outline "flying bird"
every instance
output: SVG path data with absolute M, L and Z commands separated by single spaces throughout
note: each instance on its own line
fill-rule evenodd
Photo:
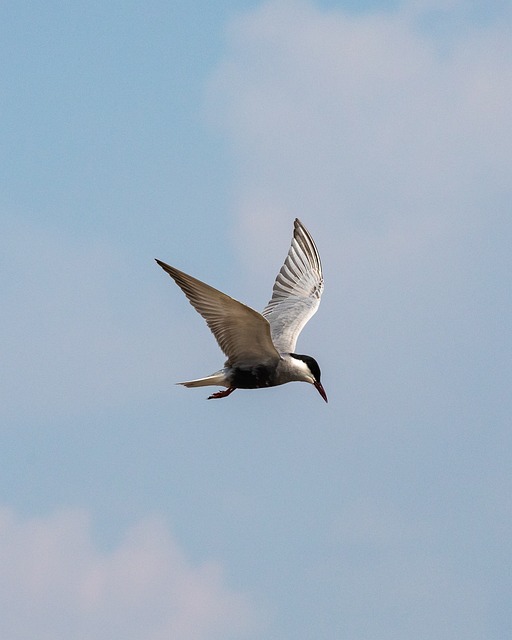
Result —
M 205 320 L 223 352 L 227 357 L 224 368 L 206 377 L 178 383 L 187 387 L 220 386 L 227 388 L 210 395 L 208 399 L 226 397 L 238 388 L 251 389 L 276 386 L 294 381 L 303 381 L 314 385 L 326 403 L 327 395 L 320 381 L 321 375 L 318 363 L 310 356 L 295 353 L 297 338 L 305 325 L 318 309 L 324 285 L 321 263 L 317 248 L 309 232 L 299 220 L 295 218 L 292 243 L 284 263 L 275 281 L 271 299 L 264 310 L 260 313 L 193 277 L 157 259 L 157 263 L 172 277 L 196 310 Z

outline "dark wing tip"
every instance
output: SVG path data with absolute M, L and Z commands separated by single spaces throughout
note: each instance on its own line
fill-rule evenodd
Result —
M 155 258 L 156 263 L 165 271 L 174 278 L 173 274 L 174 268 L 164 262 L 160 260 Z
M 293 239 L 301 248 L 304 251 L 310 262 L 318 271 L 321 277 L 322 275 L 322 267 L 319 253 L 315 242 L 311 234 L 308 230 L 298 218 L 295 218 L 294 223 L 294 228 Z

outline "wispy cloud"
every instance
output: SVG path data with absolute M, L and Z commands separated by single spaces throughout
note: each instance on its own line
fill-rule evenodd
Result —
M 310 2 L 269 1 L 233 20 L 229 25 L 227 50 L 208 87 L 208 105 L 214 121 L 231 142 L 238 171 L 232 198 L 240 257 L 253 272 L 253 286 L 263 301 L 277 266 L 261 259 L 261 246 L 274 255 L 284 255 L 291 220 L 297 214 L 310 228 L 319 246 L 326 272 L 326 289 L 321 313 L 308 326 L 325 344 L 337 376 L 350 371 L 343 384 L 352 385 L 361 371 L 362 381 L 353 396 L 374 396 L 379 410 L 389 402 L 390 415 L 405 402 L 418 407 L 435 399 L 435 407 L 446 407 L 447 398 L 464 406 L 473 396 L 470 390 L 488 376 L 497 362 L 485 354 L 503 343 L 489 318 L 504 313 L 508 305 L 502 289 L 495 284 L 505 280 L 510 266 L 510 185 L 512 181 L 512 41 L 509 36 L 511 17 L 507 9 L 468 14 L 467 3 L 451 3 L 447 20 L 443 10 L 435 16 L 444 29 L 433 28 L 428 20 L 440 3 L 403 3 L 390 10 L 355 12 L 322 8 Z M 420 394 L 403 396 L 403 384 Z M 505 357 L 498 356 L 500 370 L 507 367 Z M 497 373 L 495 388 L 501 388 L 503 375 Z
M 510 180 L 509 150 L 512 144 L 512 125 L 509 105 L 512 99 L 511 43 L 504 19 L 468 21 L 463 3 L 452 4 L 445 30 L 429 29 L 427 17 L 437 8 L 431 3 L 405 3 L 394 10 L 353 14 L 334 9 L 320 9 L 310 2 L 267 2 L 230 23 L 228 49 L 211 82 L 208 102 L 216 120 L 231 140 L 239 169 L 234 205 L 241 218 L 241 234 L 260 228 L 261 239 L 267 241 L 281 218 L 289 219 L 295 214 L 328 223 L 331 235 L 357 241 L 361 234 L 381 238 L 383 249 L 397 252 L 396 235 L 403 237 L 403 248 L 462 229 L 483 214 L 486 199 L 504 208 Z M 443 23 L 443 12 L 436 18 Z
M 167 640 L 172 637 L 187 640 L 203 640 L 215 638 L 243 637 L 254 621 L 254 610 L 248 598 L 228 587 L 220 564 L 211 562 L 194 565 L 188 560 L 163 523 L 157 519 L 146 519 L 130 528 L 119 543 L 108 551 L 100 551 L 95 544 L 88 515 L 82 511 L 66 511 L 44 517 L 23 519 L 7 508 L 0 511 L 0 607 L 3 611 L 0 621 L 0 635 L 5 638 L 38 638 L 98 640 L 122 637 L 127 640 Z

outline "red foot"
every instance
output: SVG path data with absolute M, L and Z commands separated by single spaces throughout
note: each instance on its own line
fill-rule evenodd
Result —
M 225 390 L 216 392 L 207 398 L 209 399 L 224 398 L 231 394 L 236 388 L 234 387 L 230 387 Z

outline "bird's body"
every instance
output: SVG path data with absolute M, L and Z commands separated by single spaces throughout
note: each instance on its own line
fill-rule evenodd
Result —
M 294 225 L 294 234 L 288 255 L 275 281 L 272 298 L 261 314 L 208 285 L 158 260 L 158 264 L 175 280 L 196 310 L 203 316 L 222 350 L 228 358 L 223 369 L 203 378 L 179 383 L 187 387 L 214 386 L 225 386 L 226 390 L 215 393 L 209 398 L 224 398 L 237 388 L 250 389 L 276 386 L 294 381 L 305 381 L 314 385 L 327 403 L 327 397 L 320 381 L 320 369 L 315 360 L 309 356 L 294 353 L 297 337 L 305 324 L 318 308 L 323 287 L 323 278 L 320 260 L 314 241 L 303 225 L 296 219 Z

